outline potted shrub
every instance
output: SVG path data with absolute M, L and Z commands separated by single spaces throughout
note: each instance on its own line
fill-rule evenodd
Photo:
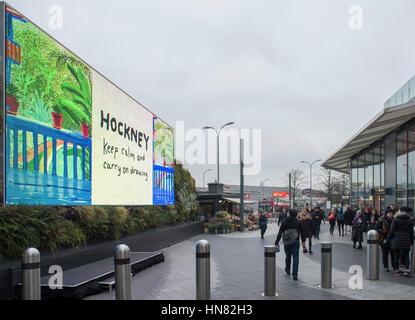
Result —
M 62 129 L 62 125 L 63 115 L 59 113 L 53 111 L 51 112 L 52 116 L 53 124 L 52 124 L 54 128 L 59 129 L 59 130 Z
M 207 226 L 209 232 L 213 234 L 215 230 L 215 225 L 213 224 L 208 224 L 208 228 Z

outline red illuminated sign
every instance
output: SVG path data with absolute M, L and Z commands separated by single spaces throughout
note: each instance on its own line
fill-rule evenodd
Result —
M 277 191 L 273 192 L 273 197 L 282 198 L 288 198 L 289 196 L 289 192 L 282 192 Z

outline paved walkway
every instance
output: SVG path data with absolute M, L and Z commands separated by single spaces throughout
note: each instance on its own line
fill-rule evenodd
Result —
M 263 287 L 264 266 L 263 247 L 268 244 L 274 244 L 277 232 L 277 224 L 269 224 L 265 240 L 261 240 L 259 231 L 218 235 L 204 234 L 162 250 L 166 258 L 165 262 L 154 266 L 139 273 L 132 278 L 132 299 L 179 300 L 195 300 L 195 245 L 198 240 L 205 239 L 209 241 L 211 246 L 211 299 L 224 299 L 235 300 L 239 299 L 252 300 L 260 299 L 291 300 L 363 299 L 395 299 L 399 300 L 410 299 L 415 299 L 415 278 L 398 277 L 391 273 L 387 273 L 380 267 L 380 281 L 372 281 L 366 280 L 366 246 L 361 250 L 353 250 L 350 238 L 350 233 L 345 237 L 339 237 L 336 230 L 334 237 L 329 235 L 328 224 L 322 224 L 320 240 L 314 240 L 314 255 L 300 253 L 299 281 L 295 281 L 284 273 L 284 263 L 285 257 L 283 250 L 277 254 L 277 291 L 280 295 L 274 298 L 262 297 Z M 319 289 L 320 279 L 320 241 L 333 241 L 333 289 Z M 355 290 L 349 289 L 349 280 L 352 275 L 348 273 L 351 265 L 358 265 L 362 267 L 364 277 L 362 290 Z M 113 291 L 89 297 L 87 299 L 113 300 L 116 296 Z

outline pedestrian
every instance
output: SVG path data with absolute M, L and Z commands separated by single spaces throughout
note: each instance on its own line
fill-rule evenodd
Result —
M 264 235 L 266 231 L 267 227 L 267 224 L 268 218 L 265 212 L 264 212 L 260 215 L 259 220 L 259 224 L 261 232 L 261 239 L 264 239 Z
M 353 218 L 352 227 L 352 236 L 353 246 L 354 250 L 356 247 L 356 243 L 359 242 L 359 247 L 356 249 L 362 249 L 362 243 L 363 233 L 362 235 L 363 222 L 361 210 L 358 210 L 354 219 Z
M 296 217 L 297 214 L 295 210 L 291 209 L 287 213 L 287 218 L 282 222 L 275 242 L 275 246 L 279 249 L 279 241 L 283 238 L 284 249 L 286 257 L 285 262 L 285 271 L 289 276 L 291 273 L 291 262 L 293 259 L 292 268 L 292 272 L 293 280 L 298 280 L 299 255 L 300 241 L 300 236 L 303 243 L 304 241 L 304 235 L 302 231 L 302 225 L 298 221 Z
M 320 227 L 322 219 L 322 215 L 321 211 L 316 208 L 312 213 L 313 232 L 314 237 L 318 239 L 319 239 Z
M 303 253 L 307 253 L 312 254 L 312 239 L 313 233 L 312 218 L 311 213 L 306 213 L 305 218 L 301 221 L 303 234 L 304 234 L 304 239 L 302 243 L 303 249 Z M 306 241 L 308 237 L 308 249 L 307 251 L 306 245 Z
M 298 219 L 300 222 L 305 219 L 307 211 L 305 211 L 307 210 L 303 208 L 298 215 Z
M 287 217 L 287 209 L 285 208 L 283 208 L 283 210 L 278 219 L 278 222 L 277 223 L 279 227 L 282 223 Z
M 376 209 L 373 209 L 371 213 L 368 217 L 367 222 L 368 226 L 368 230 L 371 230 L 376 229 L 377 223 L 380 217 Z
M 387 210 L 391 209 L 390 210 L 393 212 L 394 216 L 397 212 L 396 206 L 395 204 L 391 204 L 391 205 L 387 207 Z
M 393 252 L 390 247 L 390 244 L 388 240 L 388 236 L 390 232 L 392 222 L 394 218 L 393 209 L 388 209 L 386 213 L 381 217 L 379 219 L 376 225 L 376 229 L 378 232 L 379 245 L 380 245 L 382 252 L 382 260 L 384 268 L 386 272 L 390 272 L 389 265 L 389 254 L 391 257 L 391 263 L 393 263 Z
M 334 233 L 335 226 L 336 222 L 336 210 L 334 207 L 331 211 L 331 213 L 328 217 L 328 219 L 330 226 L 330 235 L 333 235 Z
M 345 222 L 346 228 L 346 235 L 349 227 L 351 231 L 352 222 L 354 218 L 355 213 L 351 209 L 351 207 L 348 207 L 344 215 Z
M 345 216 L 343 212 L 342 208 L 339 208 L 342 210 L 338 212 L 336 217 L 336 221 L 338 228 L 339 236 L 343 236 L 344 238 L 344 232 L 345 220 Z
M 410 277 L 411 275 L 409 268 L 409 252 L 414 239 L 413 230 L 413 225 L 409 215 L 407 212 L 411 210 L 403 206 L 397 213 L 394 218 L 391 225 L 391 229 L 388 236 L 388 239 L 390 243 L 390 247 L 393 251 L 393 267 L 395 271 L 398 276 L 402 275 Z M 399 267 L 399 262 L 402 261 L 406 269 L 403 273 Z

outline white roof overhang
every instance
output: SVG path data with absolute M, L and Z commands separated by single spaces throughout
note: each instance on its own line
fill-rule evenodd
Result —
M 386 135 L 398 128 L 406 122 L 415 117 L 415 102 L 412 101 L 405 104 L 393 107 L 385 108 L 379 113 L 342 146 L 326 159 L 322 164 L 323 168 L 349 173 L 350 167 L 350 158 Z

